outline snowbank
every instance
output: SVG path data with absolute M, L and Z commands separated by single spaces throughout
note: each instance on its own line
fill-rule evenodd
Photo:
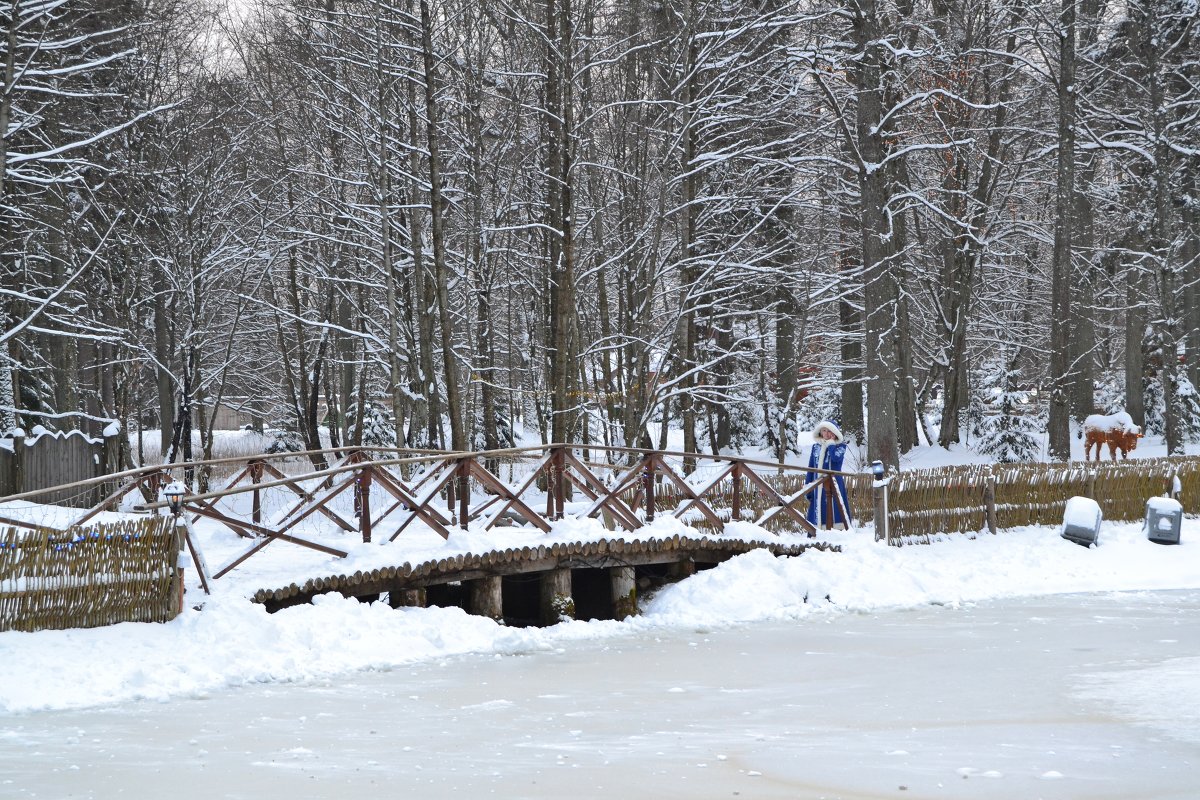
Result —
M 696 626 L 724 626 L 764 620 L 798 620 L 809 616 L 1048 594 L 1200 588 L 1200 519 L 1186 519 L 1180 546 L 1165 547 L 1146 540 L 1140 523 L 1104 523 L 1100 547 L 1085 549 L 1060 538 L 1053 527 L 1031 527 L 975 537 L 948 536 L 927 546 L 887 547 L 874 541 L 870 531 L 834 533 L 828 539 L 844 548 L 842 554 L 812 550 L 796 558 L 774 558 L 764 551 L 751 552 L 643 599 L 643 616 L 624 622 L 571 622 L 545 629 L 514 629 L 453 609 L 392 609 L 383 603 L 365 604 L 333 595 L 271 615 L 234 591 L 219 591 L 209 599 L 189 591 L 188 604 L 204 601 L 203 611 L 189 610 L 170 624 L 126 624 L 93 630 L 0 633 L 0 712 L 11 714 L 40 709 L 77 708 L 143 699 L 164 700 L 258 682 L 299 681 L 468 653 L 509 654 L 561 647 L 570 642 L 623 636 L 638 631 Z M 597 539 L 608 532 L 590 520 L 564 520 L 554 535 Z M 442 546 L 472 548 L 481 543 L 465 532 Z M 740 535 L 769 539 L 771 535 L 744 523 Z M 679 523 L 665 520 L 650 534 L 661 535 Z

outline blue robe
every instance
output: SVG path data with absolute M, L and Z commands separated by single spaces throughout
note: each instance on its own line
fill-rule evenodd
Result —
M 830 443 L 825 449 L 823 463 L 817 463 L 821 456 L 822 444 L 818 442 L 812 445 L 808 467 L 838 471 L 842 470 L 847 445 L 843 443 Z M 822 483 L 806 494 L 809 504 L 806 519 L 819 528 L 826 527 L 826 487 Z M 843 476 L 834 476 L 834 483 L 848 514 L 850 506 Z M 849 527 L 844 517 L 836 496 L 832 500 L 833 507 L 832 524 Z M 821 473 L 807 472 L 805 480 L 806 484 L 819 478 Z

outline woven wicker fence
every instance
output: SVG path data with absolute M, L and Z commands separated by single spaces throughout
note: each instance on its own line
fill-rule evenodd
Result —
M 1074 496 L 1087 496 L 1099 502 L 1105 520 L 1130 521 L 1144 518 L 1147 499 L 1170 491 L 1174 478 L 1179 478 L 1185 508 L 1195 508 L 1200 494 L 1200 457 L 1172 457 L 1115 462 L 1052 464 L 976 465 L 900 473 L 889 485 L 889 513 L 892 536 L 924 535 L 946 532 L 973 532 L 987 528 L 989 482 L 995 486 L 993 511 L 998 529 L 1030 525 L 1054 525 L 1062 523 L 1066 500 Z
M 129 621 L 155 622 L 173 619 L 180 611 L 177 562 L 180 550 L 180 540 L 171 518 L 158 517 L 64 531 L 0 529 L 0 629 L 29 631 L 101 626 Z

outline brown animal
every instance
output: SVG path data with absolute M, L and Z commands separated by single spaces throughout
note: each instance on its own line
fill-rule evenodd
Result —
M 1082 424 L 1085 437 L 1085 460 L 1091 460 L 1091 448 L 1095 446 L 1097 462 L 1101 459 L 1101 446 L 1107 443 L 1112 460 L 1117 460 L 1118 450 L 1127 460 L 1129 452 L 1136 448 L 1138 439 L 1143 436 L 1138 425 L 1134 425 L 1127 412 L 1122 411 L 1109 415 L 1089 415 Z

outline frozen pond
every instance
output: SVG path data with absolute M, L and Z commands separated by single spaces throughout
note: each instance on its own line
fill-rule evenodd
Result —
M 505 657 L 467 657 L 321 683 L 264 686 L 175 701 L 0 717 L 0 798 L 107 798 L 584 797 L 747 798 L 1070 798 L 1194 798 L 1200 781 L 1200 591 L 1061 596 L 860 615 L 815 615 L 791 624 L 772 623 L 580 642 L 563 650 Z M 46 665 L 88 680 L 87 663 Z

